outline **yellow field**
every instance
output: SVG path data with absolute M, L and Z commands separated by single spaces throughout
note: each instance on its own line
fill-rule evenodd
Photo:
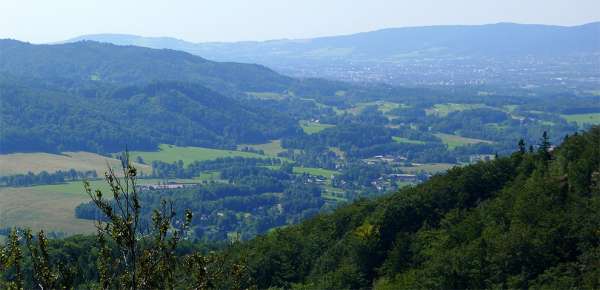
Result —
M 60 155 L 47 153 L 26 153 L 4 154 L 0 155 L 0 176 L 20 174 L 25 174 L 30 171 L 34 173 L 38 173 L 42 171 L 53 172 L 64 170 L 62 171 L 73 169 L 80 171 L 95 170 L 100 176 L 107 170 L 107 162 L 114 168 L 120 168 L 120 161 L 116 159 L 107 157 L 92 153 L 86 152 L 65 152 Z M 151 173 L 151 169 L 149 165 L 135 164 L 136 168 L 145 173 Z
M 62 232 L 67 234 L 90 233 L 95 231 L 92 221 L 74 218 L 74 210 L 80 204 L 91 200 L 84 191 L 83 181 L 74 181 L 61 184 L 46 185 L 16 188 L 10 187 L 0 187 L 0 228 L 17 226 L 22 227 L 29 227 L 35 230 L 40 230 Z M 110 196 L 109 192 L 110 188 L 106 182 L 102 179 L 90 181 L 92 190 L 101 189 L 106 196 Z M 218 174 L 195 179 L 174 179 L 169 181 L 183 183 L 196 183 L 209 178 L 218 180 Z M 160 179 L 137 179 L 137 185 L 156 184 L 165 181 Z
M 49 190 L 43 187 L 13 188 L 0 188 L 0 223 L 0 227 L 26 227 L 36 231 L 40 230 L 62 232 L 68 234 L 87 233 L 91 233 L 95 232 L 94 223 L 89 220 L 77 219 L 74 215 L 74 208 L 81 203 L 89 201 L 89 197 L 83 192 L 83 186 L 82 184 L 80 193 L 68 193 L 58 190 Z

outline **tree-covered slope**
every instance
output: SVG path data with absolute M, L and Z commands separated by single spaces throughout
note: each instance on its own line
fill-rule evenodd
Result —
M 0 81 L 0 152 L 51 152 L 70 151 L 114 152 L 122 150 L 126 145 L 135 150 L 152 150 L 162 143 L 191 146 L 232 147 L 236 144 L 262 142 L 290 134 L 300 129 L 293 119 L 275 111 L 245 104 L 197 84 L 176 82 L 154 82 L 145 85 L 118 87 L 103 85 L 90 85 L 67 89 L 62 86 L 41 84 L 35 81 L 22 81 L 10 79 Z
M 124 85 L 137 84 L 160 80 L 193 81 L 218 91 L 280 91 L 288 87 L 292 79 L 277 73 L 263 66 L 250 64 L 213 62 L 184 52 L 164 49 L 160 50 L 133 46 L 117 46 L 110 44 L 87 41 L 83 42 L 52 45 L 34 45 L 12 40 L 0 40 L 0 73 L 20 77 L 69 82 L 100 82 Z
M 330 105 L 348 106 L 349 103 L 367 99 L 405 96 L 414 97 L 425 95 L 427 90 L 396 88 L 381 86 L 361 86 L 319 79 L 292 79 L 259 65 L 213 62 L 184 52 L 107 44 L 88 41 L 53 45 L 35 45 L 12 40 L 0 40 L 0 153 L 43 151 L 52 152 L 68 150 L 102 152 L 122 150 L 127 143 L 132 150 L 152 149 L 163 143 L 191 146 L 232 147 L 237 144 L 264 142 L 273 139 L 278 139 L 299 131 L 297 112 L 303 111 L 304 119 L 309 111 L 321 110 L 318 105 L 301 98 L 311 98 Z M 260 99 L 261 92 L 281 97 L 284 101 Z
M 212 247 L 226 267 L 243 263 L 245 285 L 260 289 L 494 289 L 502 288 L 563 289 L 599 289 L 600 280 L 600 127 L 596 126 L 585 133 L 572 135 L 559 147 L 554 149 L 545 141 L 536 152 L 526 152 L 525 146 L 510 156 L 451 170 L 424 183 L 374 200 L 363 199 L 327 214 L 317 216 L 298 225 L 276 230 L 247 242 L 236 243 L 223 247 Z M 49 248 L 52 262 L 68 270 L 69 285 L 78 285 L 85 290 L 99 279 L 96 264 L 100 247 L 93 237 L 75 237 L 50 241 Z M 206 244 L 185 241 L 174 253 L 181 257 L 193 248 L 200 249 Z M 190 268 L 174 265 L 177 275 L 187 277 L 196 270 L 202 271 L 208 268 Z M 3 278 L 14 279 L 14 271 L 6 271 Z M 31 269 L 27 260 L 23 269 Z
M 510 156 L 493 161 L 450 170 L 447 174 L 435 176 L 425 183 L 376 200 L 363 200 L 341 208 L 330 214 L 322 215 L 298 225 L 276 231 L 235 248 L 232 252 L 245 258 L 259 288 L 277 287 L 307 289 L 406 289 L 531 288 L 548 287 L 552 289 L 581 288 L 592 289 L 600 286 L 600 128 L 596 126 L 586 133 L 568 137 L 562 145 L 554 150 L 546 144 L 534 152 L 519 151 Z

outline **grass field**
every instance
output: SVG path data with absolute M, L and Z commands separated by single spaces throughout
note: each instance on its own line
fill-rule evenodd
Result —
M 193 180 L 200 181 L 216 181 L 220 180 L 220 173 L 215 171 L 207 171 L 201 173 L 200 176 L 197 177 Z
M 402 143 L 417 144 L 425 144 L 426 142 L 418 140 L 412 140 L 407 138 L 399 137 L 392 137 L 393 140 L 398 143 Z
M 74 218 L 74 209 L 80 204 L 90 200 L 83 188 L 83 182 L 78 181 L 61 184 L 18 188 L 4 187 L 0 188 L 0 228 L 16 226 L 21 227 L 30 227 L 34 230 L 41 230 L 61 232 L 68 234 L 87 233 L 93 233 L 95 229 L 92 221 Z M 195 183 L 203 180 L 218 179 L 218 174 L 207 172 L 205 176 L 194 179 L 174 179 L 169 181 L 181 183 Z M 109 187 L 104 180 L 94 180 L 89 182 L 93 190 L 98 189 L 102 190 L 105 196 L 109 196 Z M 138 179 L 138 185 L 151 184 L 157 184 L 165 180 L 159 179 Z
M 281 93 L 269 92 L 247 92 L 247 94 L 257 98 L 259 99 L 270 100 L 280 100 L 284 98 L 284 95 L 280 94 Z
M 586 124 L 590 124 L 595 125 L 600 124 L 600 113 L 593 113 L 589 114 L 582 114 L 564 115 L 560 115 L 569 122 L 575 122 L 579 125 L 578 126 L 582 127 Z
M 587 91 L 587 93 L 591 94 L 593 96 L 600 96 L 600 90 L 589 90 L 591 91 Z
M 58 190 L 51 186 L 19 188 L 0 188 L 0 223 L 0 227 L 28 227 L 37 231 L 43 229 L 46 231 L 62 232 L 68 234 L 86 233 L 90 234 L 96 231 L 93 222 L 89 220 L 77 219 L 74 215 L 74 208 L 81 203 L 89 201 L 89 197 L 83 192 L 83 187 L 80 183 L 77 191 L 74 186 L 69 187 L 69 192 L 65 192 Z
M 238 145 L 238 150 L 245 147 L 249 147 L 253 148 L 257 150 L 263 150 L 265 154 L 270 156 L 273 157 L 277 157 L 278 153 L 286 151 L 286 149 L 282 148 L 281 145 L 281 140 L 274 140 L 270 142 L 262 144 L 246 144 Z
M 301 122 L 300 120 L 300 125 L 305 133 L 308 134 L 314 134 L 324 130 L 328 128 L 334 127 L 335 125 L 328 124 L 324 124 L 315 122 L 306 121 L 302 120 Z
M 172 145 L 161 144 L 159 147 L 160 151 L 134 151 L 130 152 L 130 155 L 133 160 L 136 160 L 138 156 L 142 157 L 145 163 L 149 164 L 154 160 L 170 163 L 182 160 L 186 164 L 196 161 L 213 160 L 222 157 L 234 157 L 259 158 L 265 158 L 265 156 L 253 153 L 230 150 L 215 149 L 199 147 L 180 147 Z
M 378 110 L 385 114 L 386 114 L 393 110 L 397 108 L 404 107 L 408 107 L 404 104 L 384 101 L 375 101 L 371 102 L 357 103 L 353 108 L 343 110 L 339 110 L 341 114 L 342 113 L 347 113 L 356 115 L 361 113 L 366 107 L 372 106 L 376 106 Z
M 482 104 L 470 104 L 450 103 L 444 104 L 435 104 L 432 108 L 426 109 L 426 115 L 435 115 L 440 117 L 444 117 L 448 115 L 448 114 L 452 112 L 470 110 L 482 108 L 487 107 L 486 105 Z
M 322 176 L 329 179 L 332 175 L 340 174 L 336 171 L 319 168 L 301 167 L 293 167 L 293 172 L 297 174 L 307 173 L 311 175 L 320 176 Z
M 116 159 L 107 157 L 92 153 L 86 152 L 65 152 L 60 155 L 59 154 L 39 153 L 24 153 L 6 154 L 0 155 L 0 175 L 5 175 L 24 174 L 30 171 L 36 173 L 43 171 L 51 172 L 55 172 L 59 170 L 66 170 L 75 169 L 81 171 L 94 170 L 101 176 L 107 169 L 107 161 L 113 168 L 120 167 L 120 161 Z M 149 166 L 140 164 L 134 164 L 139 170 L 150 174 L 151 170 Z
M 434 135 L 441 139 L 443 143 L 447 145 L 449 150 L 452 150 L 458 147 L 472 144 L 483 143 L 493 143 L 493 142 L 486 140 L 476 139 L 472 138 L 468 138 L 456 135 L 447 134 L 441 133 L 437 133 Z
M 457 165 L 456 164 L 444 163 L 429 163 L 427 164 L 420 164 L 415 166 L 405 167 L 399 167 L 402 171 L 410 174 L 414 174 L 423 171 L 433 174 L 444 172 L 453 167 Z

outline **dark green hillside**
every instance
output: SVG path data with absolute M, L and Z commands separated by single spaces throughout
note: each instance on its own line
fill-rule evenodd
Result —
M 231 147 L 239 143 L 258 143 L 290 134 L 300 129 L 295 121 L 272 110 L 247 106 L 200 85 L 171 82 L 158 82 L 147 85 L 121 88 L 68 90 L 51 86 L 25 84 L 20 86 L 8 81 L 0 83 L 0 127 L 0 153 L 21 152 L 83 150 L 97 152 L 113 152 L 122 150 L 126 144 L 133 149 L 154 149 L 161 143 L 192 146 Z
M 548 287 L 552 289 L 583 288 L 591 289 L 600 287 L 600 148 L 600 127 L 594 127 L 587 133 L 570 137 L 557 149 L 549 153 L 545 144 L 535 153 L 518 152 L 498 160 L 450 170 L 447 174 L 436 176 L 422 184 L 376 200 L 363 200 L 305 222 L 254 240 L 237 248 L 236 252 L 248 259 L 253 277 L 260 288 L 276 287 L 307 289 L 358 289 L 362 288 L 393 289 L 537 288 Z
M 381 87 L 377 91 L 369 87 L 317 79 L 297 80 L 281 75 L 261 65 L 213 62 L 184 52 L 115 45 L 88 41 L 67 44 L 47 45 L 34 45 L 12 40 L 0 40 L 0 126 L 0 153 L 23 152 L 58 152 L 68 150 L 102 152 L 123 150 L 126 142 L 130 149 L 139 150 L 156 149 L 159 143 L 180 145 L 231 148 L 237 144 L 262 143 L 301 132 L 297 122 L 299 118 L 309 119 L 324 114 L 335 115 L 332 109 L 301 98 L 314 98 L 324 103 L 346 106 L 363 99 L 383 97 L 423 94 L 426 90 Z M 285 99 L 272 102 L 251 97 L 251 92 L 266 92 L 285 95 Z
M 184 52 L 164 49 L 158 50 L 132 46 L 117 46 L 110 44 L 87 41 L 75 43 L 56 45 L 34 45 L 12 40 L 0 40 L 0 73 L 23 77 L 59 81 L 82 82 L 90 81 L 117 84 L 141 84 L 151 81 L 161 80 L 194 81 L 217 91 L 280 91 L 286 89 L 293 80 L 263 66 L 250 64 L 213 62 Z

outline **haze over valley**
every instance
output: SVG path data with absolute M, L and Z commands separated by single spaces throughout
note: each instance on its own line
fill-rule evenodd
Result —
M 598 48 L 600 23 L 595 22 L 576 26 L 531 25 L 512 23 L 502 23 L 473 26 L 440 26 L 392 28 L 349 35 L 324 37 L 308 39 L 276 40 L 257 42 L 207 43 L 194 43 L 167 37 L 144 37 L 132 35 L 108 34 L 84 35 L 66 41 L 92 40 L 122 45 L 134 45 L 155 48 L 164 48 L 180 50 L 218 61 L 232 61 L 263 64 L 285 74 L 300 77 L 318 77 L 357 82 L 380 82 L 398 85 L 440 87 L 468 86 L 473 87 L 488 86 L 506 88 L 520 88 L 526 92 L 533 87 L 543 87 L 549 90 L 564 90 L 568 88 L 592 89 L 598 81 Z

